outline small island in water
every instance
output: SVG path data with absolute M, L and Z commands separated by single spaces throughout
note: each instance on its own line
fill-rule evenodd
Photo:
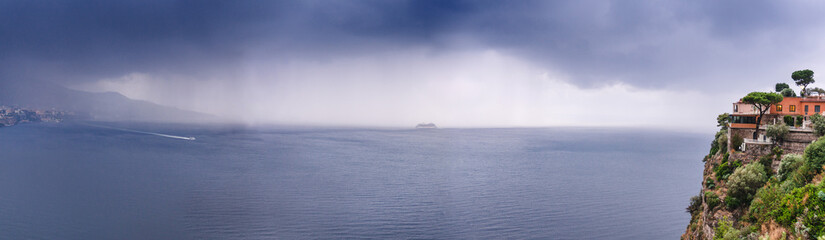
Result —
M 435 124 L 433 123 L 420 123 L 416 125 L 416 129 L 435 129 L 437 128 Z

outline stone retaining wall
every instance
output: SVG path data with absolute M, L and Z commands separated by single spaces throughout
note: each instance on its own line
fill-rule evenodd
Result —
M 781 146 L 785 153 L 791 153 L 802 154 L 807 146 L 817 138 L 812 131 L 806 130 L 791 130 L 786 139 Z M 730 140 L 735 135 L 739 135 L 746 139 L 751 138 L 754 131 L 753 129 L 737 129 L 729 129 L 729 146 L 730 144 Z M 746 148 L 750 153 L 750 149 L 755 149 L 756 153 L 764 151 L 763 147 L 751 147 L 754 146 L 764 145 L 762 144 L 749 144 Z M 758 135 L 759 134 L 765 135 L 765 129 L 759 129 Z M 770 154 L 770 151 L 766 152 Z

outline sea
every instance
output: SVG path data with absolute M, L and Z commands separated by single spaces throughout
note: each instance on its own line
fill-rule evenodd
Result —
M 685 210 L 691 196 L 699 194 L 702 174 L 702 157 L 707 154 L 713 133 L 693 133 L 641 128 L 517 128 L 453 129 L 359 128 L 203 125 L 85 122 L 33 123 L 0 128 L 0 239 L 679 239 L 691 218 Z

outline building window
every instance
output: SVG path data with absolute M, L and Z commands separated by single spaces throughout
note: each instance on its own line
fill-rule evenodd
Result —
M 730 123 L 736 123 L 751 124 L 755 124 L 756 122 L 756 117 L 752 116 L 737 116 L 734 115 L 730 116 Z
M 793 105 L 790 105 L 789 107 L 789 111 L 791 112 L 795 112 L 796 108 L 795 107 L 797 106 Z
M 817 114 L 818 113 L 820 112 L 820 105 L 816 105 L 814 108 L 814 110 Z
M 782 111 L 782 107 L 784 107 L 780 104 L 777 104 L 776 107 L 776 111 L 780 112 Z
M 804 111 L 806 115 L 809 110 L 809 105 L 805 105 L 804 107 Z
M 738 104 L 734 104 L 733 107 L 733 112 L 738 112 Z

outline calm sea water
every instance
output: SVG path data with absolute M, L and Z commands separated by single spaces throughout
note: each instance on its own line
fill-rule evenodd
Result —
M 700 190 L 702 159 L 712 135 L 672 133 L 651 130 L 566 128 L 532 129 L 443 129 L 429 130 L 284 128 L 258 129 L 172 125 L 107 124 L 111 126 L 198 138 L 191 141 L 79 124 L 26 124 L 0 129 L 0 239 L 308 239 L 323 238 L 434 239 L 678 239 L 690 219 L 684 210 L 690 197 Z

